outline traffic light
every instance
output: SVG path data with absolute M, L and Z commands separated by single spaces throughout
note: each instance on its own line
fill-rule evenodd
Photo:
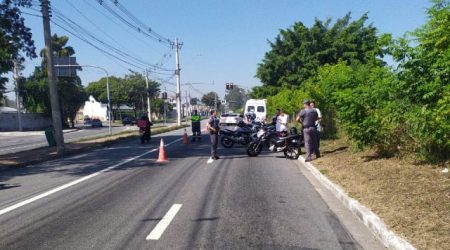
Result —
M 162 99 L 165 100 L 167 99 L 167 92 L 163 92 L 162 95 Z
M 233 83 L 226 83 L 226 89 L 229 90 L 233 89 L 234 85 Z

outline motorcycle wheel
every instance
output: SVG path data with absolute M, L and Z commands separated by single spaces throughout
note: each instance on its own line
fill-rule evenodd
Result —
M 248 156 L 253 157 L 257 156 L 261 153 L 262 149 L 262 145 L 257 143 L 251 142 L 253 143 L 250 143 L 247 149 L 247 154 Z
M 227 137 L 222 137 L 221 139 L 221 143 L 223 147 L 227 148 L 231 148 L 234 144 L 234 142 Z
M 298 159 L 300 154 L 300 148 L 298 147 L 287 146 L 284 150 L 283 152 L 286 158 L 291 159 Z

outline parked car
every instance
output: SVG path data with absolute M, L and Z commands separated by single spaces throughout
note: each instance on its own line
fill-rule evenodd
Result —
M 85 126 L 89 126 L 93 123 L 92 122 L 91 118 L 87 117 L 85 118 L 84 119 L 83 123 Z
M 137 124 L 137 120 L 135 118 L 131 117 L 125 117 L 122 119 L 122 123 L 124 126 L 129 124 L 130 125 L 135 125 Z
M 220 125 L 236 125 L 241 119 L 242 121 L 242 116 L 236 113 L 225 113 L 220 116 Z
M 94 127 L 101 127 L 103 126 L 102 123 L 100 119 L 92 119 L 91 126 Z

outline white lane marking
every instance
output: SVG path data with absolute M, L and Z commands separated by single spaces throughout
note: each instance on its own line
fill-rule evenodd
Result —
M 171 208 L 169 210 L 161 220 L 146 238 L 146 240 L 159 240 L 165 230 L 169 225 L 170 223 L 181 208 L 183 204 L 173 204 Z
M 124 161 L 94 173 L 76 180 L 60 186 L 43 193 L 36 196 L 10 206 L 0 210 L 0 216 L 21 207 L 43 198 L 68 188 L 75 185 L 92 178 L 104 172 L 111 170 L 120 166 L 127 163 L 142 157 L 148 154 L 159 150 L 159 147 L 142 154 L 128 159 Z M 165 145 L 169 146 L 172 144 L 182 140 L 181 138 Z

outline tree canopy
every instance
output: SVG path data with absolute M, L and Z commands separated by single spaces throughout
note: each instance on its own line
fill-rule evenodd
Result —
M 31 76 L 27 77 L 21 85 L 22 90 L 21 95 L 23 98 L 24 105 L 28 111 L 35 112 L 41 112 L 49 116 L 51 115 L 51 108 L 46 67 L 46 57 L 43 49 L 40 54 L 42 57 L 41 67 L 37 67 Z M 77 76 L 75 77 L 57 77 L 57 85 L 58 93 L 61 105 L 61 110 L 63 121 L 66 126 L 69 119 L 73 127 L 77 111 L 84 103 L 87 98 L 85 90 L 81 83 L 81 79 Z M 69 38 L 65 36 L 58 37 L 56 34 L 52 36 L 52 42 L 53 54 L 56 56 L 72 56 L 76 53 L 73 48 L 67 45 Z
M 212 91 L 202 96 L 201 100 L 205 105 L 211 107 L 215 107 L 217 104 L 217 108 L 219 108 L 221 103 L 221 101 L 217 93 Z
M 269 42 L 271 50 L 266 53 L 262 61 L 258 66 L 256 75 L 261 81 L 263 86 L 254 88 L 251 94 L 254 97 L 262 98 L 269 95 L 273 95 L 283 87 L 296 87 L 300 86 L 307 80 L 317 74 L 318 67 L 328 64 L 335 64 L 339 61 L 343 61 L 348 63 L 359 62 L 380 65 L 384 63 L 377 57 L 383 57 L 383 52 L 380 48 L 379 40 L 376 34 L 377 29 L 371 25 L 364 25 L 369 17 L 365 14 L 357 20 L 351 21 L 351 13 L 339 19 L 331 26 L 331 18 L 324 21 L 316 19 L 311 28 L 306 27 L 302 22 L 296 22 L 292 27 L 285 30 L 280 30 L 280 34 L 276 37 L 274 42 Z
M 142 111 L 146 110 L 147 104 L 147 93 L 150 94 L 152 108 L 152 112 L 159 114 L 162 109 L 162 105 L 160 101 L 156 101 L 160 93 L 160 83 L 152 80 L 148 80 L 148 89 L 146 86 L 145 76 L 141 73 L 132 71 L 123 78 L 113 76 L 109 77 L 109 81 L 111 105 L 117 109 L 121 105 L 127 105 L 133 108 L 136 117 L 136 111 Z M 105 103 L 107 102 L 107 97 L 106 78 L 101 78 L 100 80 L 89 83 L 86 89 L 88 94 L 93 96 L 98 100 Z M 153 107 L 153 102 L 157 106 Z
M 227 101 L 228 107 L 232 110 L 236 110 L 243 107 L 245 104 L 246 98 L 247 100 L 246 92 L 244 89 L 237 86 L 236 86 L 232 89 L 231 89 L 226 93 L 225 97 L 226 103 Z
M 283 108 L 288 114 L 301 110 L 303 99 L 314 99 L 321 110 L 325 127 L 323 135 L 327 137 L 336 137 L 341 130 L 350 140 L 355 148 L 373 147 L 383 156 L 401 155 L 405 152 L 415 153 L 423 159 L 430 161 L 448 161 L 450 152 L 450 0 L 431 0 L 432 6 L 427 10 L 428 18 L 426 24 L 398 39 L 394 40 L 390 34 L 376 34 L 376 28 L 364 25 L 368 15 L 364 15 L 359 19 L 350 23 L 350 14 L 338 20 L 330 27 L 330 20 L 323 22 L 316 20 L 311 28 L 304 27 L 302 23 L 295 23 L 292 29 L 282 30 L 258 67 L 257 74 L 263 85 L 252 90 L 251 97 L 267 98 L 269 112 L 274 112 L 274 108 Z M 390 55 L 396 62 L 395 66 L 387 66 L 381 60 L 384 55 Z
M 3 90 L 5 89 L 5 85 L 8 79 L 2 76 L 2 75 L 12 71 L 14 66 L 14 60 L 16 60 L 19 65 L 25 60 L 25 57 L 32 58 L 36 57 L 34 41 L 32 39 L 32 35 L 31 30 L 27 27 L 25 25 L 19 6 L 29 6 L 32 1 L 22 0 L 5 0 L 0 3 L 0 106 L 3 98 Z

